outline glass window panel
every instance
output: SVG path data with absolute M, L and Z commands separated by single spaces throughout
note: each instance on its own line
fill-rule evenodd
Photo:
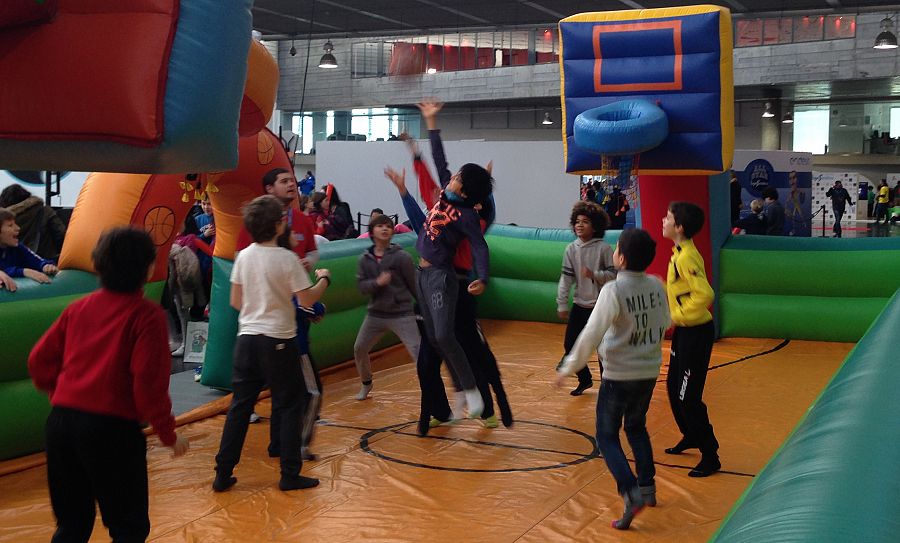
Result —
M 362 135 L 368 138 L 370 129 L 370 117 L 367 110 L 362 110 L 362 114 L 357 114 L 357 110 L 353 110 L 353 115 L 351 118 L 351 129 L 350 127 L 351 134 L 358 135 Z
M 890 134 L 889 134 L 891 138 L 896 138 L 900 137 L 900 107 L 892 107 L 890 110 Z
M 334 110 L 330 110 L 326 112 L 326 134 L 330 137 L 334 132 L 335 125 L 334 116 Z
M 509 56 L 509 65 L 515 66 L 522 65 L 527 65 L 528 61 L 528 52 L 529 31 L 514 31 L 510 33 Z
M 495 66 L 494 45 L 494 32 L 481 32 L 476 34 L 476 68 L 491 68 Z
M 374 115 L 371 117 L 369 139 L 374 140 L 380 138 L 382 138 L 387 141 L 391 133 L 390 128 L 390 120 L 388 115 L 384 114 L 385 115 Z
M 830 108 L 826 107 L 820 109 L 796 110 L 794 114 L 793 137 L 793 150 L 818 154 L 824 154 L 829 141 Z
M 736 21 L 735 30 L 735 46 L 739 47 L 758 46 L 763 44 L 762 19 L 740 19 Z
M 535 38 L 536 63 L 558 63 L 557 47 L 558 33 L 551 28 L 545 28 L 538 31 Z
M 459 36 L 459 69 L 463 70 L 474 69 L 476 66 L 475 57 L 476 35 L 473 33 L 461 33 Z
M 302 149 L 302 153 L 307 154 L 311 153 L 314 143 L 313 120 L 312 115 L 303 116 L 301 137 Z
M 828 16 L 825 20 L 825 40 L 836 39 L 851 38 L 855 37 L 856 23 L 854 16 Z
M 772 18 L 763 20 L 763 45 L 787 44 L 792 42 L 793 22 L 791 18 Z
M 794 18 L 794 42 L 805 42 L 822 40 L 824 20 L 824 16 L 805 16 Z

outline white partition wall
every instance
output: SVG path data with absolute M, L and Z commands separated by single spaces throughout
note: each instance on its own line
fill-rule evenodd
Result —
M 579 198 L 579 177 L 565 174 L 560 141 L 520 142 L 445 141 L 444 145 L 451 172 L 468 161 L 484 165 L 492 160 L 494 164 L 495 198 L 497 205 L 497 224 L 513 223 L 523 226 L 560 228 L 567 227 L 571 207 Z M 402 142 L 365 142 L 323 141 L 317 143 L 316 168 L 317 185 L 334 184 L 343 200 L 348 202 L 354 215 L 358 212 L 368 213 L 373 207 L 379 207 L 389 214 L 397 213 L 403 221 L 407 219 L 395 188 L 383 175 L 384 167 L 390 166 L 398 170 L 407 168 L 407 187 L 418 198 L 418 190 L 408 147 Z M 435 176 L 435 173 L 427 140 L 418 141 L 422 155 Z

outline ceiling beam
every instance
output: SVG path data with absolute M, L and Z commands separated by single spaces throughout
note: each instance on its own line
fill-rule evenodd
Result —
M 442 10 L 474 22 L 484 24 L 496 24 L 496 23 L 470 14 L 441 4 L 441 3 L 428 0 L 415 0 L 420 3 L 436 9 Z
M 568 15 L 557 12 L 537 3 L 527 0 L 518 0 L 520 4 L 552 16 L 558 20 L 566 17 Z
M 254 6 L 251 10 L 276 16 L 281 18 L 293 20 L 294 22 L 308 23 L 325 28 L 336 31 L 345 31 L 346 29 L 339 27 L 319 22 L 315 22 L 308 19 L 263 8 Z
M 318 0 L 318 3 L 342 9 L 363 15 L 372 18 L 409 28 L 413 28 L 415 26 L 404 22 L 364 10 L 361 10 L 346 6 L 340 3 L 329 0 Z
M 830 6 L 834 8 L 839 8 L 843 7 L 840 1 L 838 0 L 826 0 L 826 3 Z
M 744 12 L 748 11 L 747 7 L 737 0 L 723 0 L 733 9 L 739 11 Z

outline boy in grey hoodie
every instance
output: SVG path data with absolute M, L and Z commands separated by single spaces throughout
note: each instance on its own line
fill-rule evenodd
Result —
M 655 257 L 655 243 L 644 229 L 627 229 L 620 236 L 613 258 L 619 272 L 617 278 L 603 286 L 587 323 L 558 372 L 557 386 L 561 386 L 568 375 L 585 365 L 593 352 L 599 348 L 603 366 L 603 379 L 599 391 L 596 412 L 596 443 L 616 483 L 625 505 L 623 517 L 612 522 L 614 529 L 627 529 L 635 515 L 647 505 L 656 506 L 655 470 L 650 439 L 646 427 L 646 415 L 660 369 L 662 339 L 671 322 L 665 288 L 657 277 L 648 276 L 645 271 Z M 625 433 L 634 455 L 637 477 L 632 471 L 620 443 L 619 432 L 624 420 Z
M 356 400 L 365 400 L 372 388 L 372 377 L 369 351 L 387 331 L 393 331 L 405 345 L 413 360 L 417 360 L 420 343 L 420 337 L 413 308 L 414 296 L 416 289 L 414 265 L 410 256 L 398 245 L 390 243 L 394 233 L 394 224 L 388 215 L 380 215 L 369 222 L 368 229 L 373 245 L 360 256 L 357 277 L 358 287 L 363 294 L 371 296 L 367 313 L 358 333 L 354 347 L 355 362 L 362 384 Z
M 557 309 L 560 318 L 568 321 L 564 341 L 565 355 L 569 354 L 576 339 L 586 323 L 594 306 L 601 287 L 607 282 L 616 278 L 616 272 L 612 258 L 613 251 L 609 244 L 602 240 L 609 223 L 609 219 L 605 211 L 598 205 L 592 202 L 580 201 L 573 206 L 570 219 L 570 223 L 577 238 L 567 246 L 564 255 L 558 288 Z M 570 394 L 574 396 L 580 395 L 593 384 L 590 368 L 585 366 L 577 373 L 578 385 Z M 573 284 L 575 288 L 571 310 L 569 311 L 568 300 Z

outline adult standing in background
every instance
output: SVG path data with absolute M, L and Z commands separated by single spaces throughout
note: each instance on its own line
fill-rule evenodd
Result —
M 48 260 L 56 261 L 61 251 L 66 231 L 66 226 L 53 209 L 40 198 L 31 194 L 28 190 L 18 184 L 12 184 L 4 189 L 0 195 L 0 207 L 6 208 L 15 214 L 17 223 L 21 229 L 20 240 L 30 249 Z
M 841 219 L 844 213 L 846 205 L 854 205 L 847 190 L 843 188 L 841 180 L 836 180 L 833 187 L 826 192 L 826 197 L 831 199 L 835 218 L 835 222 L 833 227 L 833 231 L 836 237 L 842 237 Z
M 767 207 L 765 212 L 767 225 L 766 235 L 775 235 L 780 236 L 784 234 L 785 211 L 783 206 L 778 200 L 779 196 L 777 190 L 772 187 L 768 187 L 763 192 L 763 196 Z
M 300 192 L 303 196 L 309 196 L 315 189 L 315 184 L 316 180 L 312 172 L 308 170 L 305 177 L 301 181 L 299 184 L 299 188 Z
M 613 185 L 612 192 L 609 194 L 605 209 L 610 220 L 610 229 L 615 230 L 620 230 L 624 228 L 626 221 L 626 215 L 630 208 L 628 201 L 624 193 L 622 193 L 618 185 Z
M 875 201 L 876 199 L 875 212 L 875 224 L 879 224 L 881 218 L 884 217 L 886 225 L 888 222 L 888 218 L 887 211 L 889 199 L 889 192 L 890 190 L 887 184 L 886 179 L 882 179 L 880 184 L 876 192 Z

